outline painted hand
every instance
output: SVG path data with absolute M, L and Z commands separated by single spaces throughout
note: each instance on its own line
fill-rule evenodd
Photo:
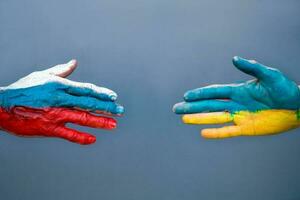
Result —
M 176 114 L 187 114 L 183 116 L 183 122 L 190 124 L 213 124 L 234 123 L 234 125 L 226 126 L 222 128 L 202 129 L 202 136 L 208 138 L 224 138 L 238 136 L 268 135 L 280 133 L 300 126 L 300 116 L 299 112 L 300 106 L 300 91 L 298 85 L 289 79 L 279 71 L 275 69 L 267 67 L 253 60 L 248 60 L 238 57 L 233 57 L 233 64 L 240 70 L 257 78 L 244 83 L 221 85 L 214 85 L 196 89 L 186 92 L 184 96 L 185 102 L 176 104 L 173 109 Z
M 117 98 L 117 94 L 111 90 L 88 83 L 81 83 L 68 80 L 64 78 L 71 74 L 75 69 L 77 65 L 77 61 L 73 60 L 68 63 L 55 66 L 49 69 L 42 71 L 34 72 L 13 84 L 6 87 L 0 88 L 0 128 L 19 136 L 34 136 L 57 137 L 81 144 L 93 144 L 96 140 L 95 136 L 65 127 L 65 123 L 70 123 L 97 128 L 112 129 L 116 127 L 116 121 L 112 118 L 92 114 L 89 112 L 99 113 L 109 115 L 121 115 L 125 112 L 123 107 L 114 102 Z

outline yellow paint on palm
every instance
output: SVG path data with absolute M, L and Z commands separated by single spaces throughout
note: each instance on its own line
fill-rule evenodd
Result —
M 283 132 L 296 128 L 300 126 L 299 111 L 287 110 L 277 110 L 274 109 L 270 110 L 265 110 L 254 112 L 244 111 L 240 111 L 233 114 L 226 112 L 204 113 L 192 114 L 184 115 L 182 119 L 184 123 L 189 124 L 214 124 L 233 123 L 236 125 L 227 126 L 220 128 L 214 128 L 206 129 L 202 130 L 202 136 L 206 138 L 225 138 L 239 136 L 245 136 L 268 135 L 277 134 Z

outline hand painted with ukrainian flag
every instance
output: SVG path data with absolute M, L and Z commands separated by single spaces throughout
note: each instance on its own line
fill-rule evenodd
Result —
M 4 130 L 19 136 L 37 136 L 62 138 L 80 144 L 91 144 L 96 141 L 96 137 L 88 133 L 78 131 L 67 127 L 66 124 L 71 123 L 95 128 L 110 129 L 114 129 L 117 123 L 115 119 L 105 116 L 101 116 L 94 114 L 117 115 L 122 115 L 124 112 L 124 108 L 116 103 L 117 94 L 112 90 L 89 83 L 82 83 L 73 81 L 66 79 L 75 69 L 77 65 L 77 60 L 72 60 L 65 64 L 58 65 L 43 71 L 34 72 L 12 84 L 6 87 L 0 88 L 0 129 Z
M 188 91 L 184 96 L 185 101 L 175 105 L 173 109 L 176 114 L 185 114 L 182 118 L 184 123 L 191 124 L 217 124 L 232 123 L 235 125 L 230 125 L 220 128 L 212 128 L 202 130 L 202 136 L 206 138 L 225 138 L 239 136 L 269 135 L 276 134 L 296 128 L 300 126 L 300 91 L 298 85 L 293 81 L 289 79 L 278 70 L 263 65 L 253 60 L 244 59 L 237 56 L 233 58 L 233 64 L 241 71 L 255 77 L 256 79 L 242 83 L 222 85 L 213 85 Z

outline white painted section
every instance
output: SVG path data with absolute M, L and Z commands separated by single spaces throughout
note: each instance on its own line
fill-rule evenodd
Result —
M 99 87 L 93 84 L 89 83 L 84 83 L 72 81 L 64 78 L 59 77 L 58 75 L 63 74 L 68 74 L 72 69 L 71 73 L 73 71 L 75 66 L 73 65 L 77 62 L 74 60 L 71 61 L 65 64 L 58 65 L 46 70 L 34 72 L 12 84 L 6 87 L 1 87 L 0 90 L 3 89 L 3 90 L 8 89 L 18 89 L 27 88 L 35 86 L 42 85 L 53 82 L 55 82 L 75 87 L 91 89 L 97 93 L 106 94 L 117 97 L 117 94 L 113 91 L 109 89 L 103 87 Z
M 252 64 L 256 64 L 258 62 L 255 60 L 250 60 L 248 61 Z
M 206 86 L 201 88 L 202 89 L 219 88 L 224 87 L 237 87 L 245 84 L 243 83 L 234 83 L 232 84 L 215 84 Z

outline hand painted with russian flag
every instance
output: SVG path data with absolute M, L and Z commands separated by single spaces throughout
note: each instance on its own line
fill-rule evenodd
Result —
M 66 127 L 67 122 L 95 128 L 112 129 L 116 127 L 117 122 L 113 118 L 96 115 L 95 113 L 110 115 L 122 115 L 124 112 L 124 108 L 116 103 L 117 94 L 111 90 L 88 83 L 81 83 L 72 81 L 64 78 L 73 72 L 77 65 L 76 60 L 72 60 L 65 64 L 58 65 L 46 70 L 35 72 L 6 87 L 0 88 L 0 129 L 4 130 L 19 136 L 36 136 L 55 137 L 62 138 L 80 144 L 91 144 L 96 141 L 96 137 L 87 133 L 82 132 Z
M 233 57 L 233 64 L 241 71 L 255 77 L 256 79 L 242 83 L 237 84 L 217 85 L 213 85 L 192 90 L 185 93 L 184 98 L 185 102 L 176 104 L 173 109 L 176 114 L 185 114 L 182 118 L 184 123 L 191 124 L 215 124 L 234 123 L 230 125 L 220 128 L 212 128 L 202 130 L 202 136 L 206 138 L 225 138 L 239 136 L 269 135 L 276 134 L 296 128 L 300 126 L 300 91 L 298 85 L 289 79 L 278 70 L 263 65 L 253 60 L 248 60 L 238 57 Z

